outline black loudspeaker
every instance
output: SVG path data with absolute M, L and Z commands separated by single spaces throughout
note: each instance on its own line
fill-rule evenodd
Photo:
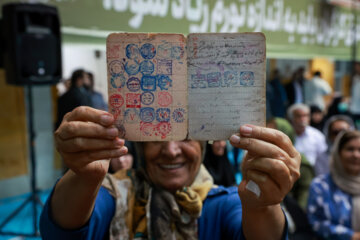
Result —
M 22 85 L 35 84 L 56 84 L 60 79 L 62 74 L 61 61 L 61 46 L 60 23 L 57 8 L 41 4 L 11 3 L 3 5 L 2 12 L 1 43 L 3 50 L 3 63 L 6 73 L 6 80 L 8 84 Z

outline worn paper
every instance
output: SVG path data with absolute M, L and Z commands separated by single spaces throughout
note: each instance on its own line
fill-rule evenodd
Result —
M 265 36 L 260 33 L 227 33 L 189 34 L 187 41 L 182 34 L 155 34 L 119 33 L 109 35 L 107 42 L 107 53 L 109 104 L 109 111 L 116 117 L 116 125 L 120 132 L 120 137 L 133 141 L 157 141 L 180 140 L 188 138 L 198 140 L 218 140 L 227 139 L 234 133 L 238 132 L 241 125 L 248 123 L 259 125 L 265 125 L 265 73 L 266 61 Z
M 211 33 L 209 34 L 190 34 L 188 37 L 187 47 L 188 55 L 188 70 L 189 106 L 188 110 L 189 114 L 189 138 L 199 140 L 216 140 L 227 139 L 233 134 L 237 132 L 242 124 L 250 123 L 256 125 L 265 125 L 265 109 L 266 105 L 265 90 L 265 77 L 266 59 L 265 38 L 263 34 L 259 33 L 239 33 L 223 34 Z
M 180 34 L 151 34 L 120 33 L 108 35 L 107 43 L 108 88 L 109 96 L 109 111 L 116 117 L 116 125 L 120 132 L 120 137 L 133 141 L 157 141 L 182 140 L 186 138 L 188 126 L 187 111 L 187 72 L 185 44 L 185 37 Z

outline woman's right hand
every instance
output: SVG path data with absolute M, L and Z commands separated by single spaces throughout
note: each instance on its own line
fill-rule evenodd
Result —
M 352 235 L 352 240 L 360 240 L 360 232 L 354 232 L 353 237 Z
M 109 166 L 109 162 L 111 158 L 119 157 L 127 153 L 127 149 L 124 145 L 124 140 L 118 138 L 118 132 L 117 128 L 113 126 L 114 122 L 114 119 L 112 115 L 106 112 L 88 107 L 81 106 L 66 114 L 60 126 L 55 132 L 55 139 L 56 147 L 63 159 L 66 166 L 70 169 L 77 175 L 87 178 L 97 178 L 102 179 L 107 173 Z

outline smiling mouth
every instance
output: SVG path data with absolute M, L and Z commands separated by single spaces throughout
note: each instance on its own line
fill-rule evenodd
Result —
M 175 169 L 180 168 L 184 166 L 184 163 L 181 163 L 177 164 L 160 164 L 159 166 L 164 169 Z

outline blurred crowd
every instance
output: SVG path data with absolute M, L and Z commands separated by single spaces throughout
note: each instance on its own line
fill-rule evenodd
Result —
M 328 82 L 322 78 L 321 68 L 313 73 L 309 79 L 305 78 L 305 68 L 301 67 L 294 71 L 290 79 L 284 79 L 279 70 L 274 70 L 267 81 L 266 91 L 267 105 L 267 127 L 278 129 L 287 135 L 301 155 L 301 176 L 283 202 L 283 208 L 288 220 L 289 239 L 360 239 L 360 135 L 358 131 L 360 127 L 360 64 L 356 64 L 355 71 L 352 81 L 350 97 L 346 97 L 338 92 L 334 92 Z M 212 141 L 207 143 L 204 164 L 214 179 L 214 183 L 218 185 L 230 186 L 239 184 L 242 178 L 241 165 L 245 152 L 240 149 L 232 147 L 228 141 Z M 94 77 L 90 72 L 80 69 L 73 72 L 71 79 L 66 81 L 64 92 L 58 99 L 58 116 L 57 127 L 66 113 L 81 105 L 89 106 L 107 111 L 107 106 L 101 94 L 94 90 Z M 130 152 L 126 155 L 115 159 L 111 159 L 109 172 L 114 173 L 121 169 L 136 168 L 136 154 L 131 142 L 125 142 Z

